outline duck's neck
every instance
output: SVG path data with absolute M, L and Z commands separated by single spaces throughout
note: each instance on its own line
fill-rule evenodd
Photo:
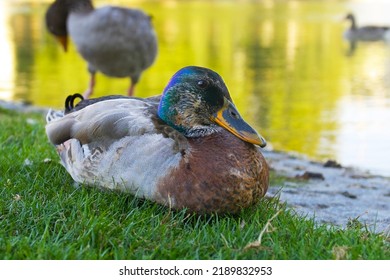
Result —
M 95 9 L 94 8 L 91 0 L 66 0 L 67 2 L 68 8 L 70 12 L 82 12 L 80 13 L 89 12 Z
M 194 127 L 190 129 L 186 130 L 182 132 L 187 138 L 195 138 L 208 136 L 219 131 L 220 127 L 216 126 L 202 126 L 200 127 Z

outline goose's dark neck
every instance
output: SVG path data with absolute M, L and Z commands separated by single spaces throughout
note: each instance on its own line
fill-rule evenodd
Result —
M 349 18 L 351 22 L 351 27 L 349 27 L 353 30 L 356 30 L 357 28 L 356 21 L 354 17 L 353 16 L 349 17 Z
M 65 0 L 68 7 L 68 10 L 71 12 L 88 12 L 93 10 L 94 8 L 92 3 L 91 0 Z

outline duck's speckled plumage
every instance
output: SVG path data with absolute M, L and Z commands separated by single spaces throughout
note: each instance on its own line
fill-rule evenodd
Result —
M 157 41 L 155 32 L 152 26 L 150 17 L 141 10 L 110 6 L 106 6 L 94 9 L 91 0 L 56 0 L 49 8 L 46 14 L 46 23 L 49 31 L 54 35 L 63 38 L 64 47 L 66 47 L 66 41 L 64 38 L 69 34 L 76 46 L 78 51 L 88 63 L 88 68 L 91 74 L 91 79 L 90 86 L 84 95 L 87 99 L 91 93 L 92 94 L 95 82 L 95 73 L 99 71 L 108 76 L 115 77 L 131 77 L 131 85 L 128 91 L 129 95 L 133 94 L 134 86 L 138 81 L 142 72 L 154 63 L 157 53 Z
M 111 189 L 117 189 L 130 192 L 136 195 L 177 209 L 186 208 L 199 213 L 213 212 L 224 213 L 234 213 L 257 202 L 266 193 L 268 186 L 268 166 L 258 147 L 247 141 L 253 141 L 261 145 L 265 143 L 261 137 L 243 125 L 245 132 L 236 134 L 210 121 L 210 116 L 197 121 L 200 128 L 194 132 L 188 129 L 182 132 L 165 123 L 166 116 L 161 117 L 158 109 L 167 97 L 178 96 L 185 99 L 189 96 L 195 97 L 188 100 L 199 100 L 201 107 L 187 105 L 187 112 L 206 116 L 208 112 L 217 115 L 220 110 L 226 110 L 226 102 L 213 108 L 209 100 L 232 100 L 221 78 L 210 74 L 217 74 L 208 69 L 197 67 L 187 67 L 176 74 L 180 79 L 167 85 L 162 96 L 143 99 L 137 98 L 110 97 L 94 100 L 84 100 L 73 108 L 68 108 L 68 113 L 62 117 L 49 118 L 46 130 L 49 140 L 56 145 L 63 164 L 75 181 Z M 232 125 L 239 130 L 243 121 L 238 115 L 234 115 L 236 122 Z M 208 88 L 197 87 L 200 81 L 207 82 Z M 173 103 L 168 106 L 176 109 L 177 104 Z
M 244 142 L 222 128 L 218 133 L 204 137 L 188 139 L 189 147 L 185 152 L 177 168 L 173 169 L 162 179 L 158 183 L 157 188 L 159 196 L 156 200 L 164 203 L 169 196 L 172 200 L 172 204 L 179 208 L 187 207 L 198 212 L 236 212 L 257 202 L 265 193 L 268 187 L 268 167 L 262 155 L 256 146 Z

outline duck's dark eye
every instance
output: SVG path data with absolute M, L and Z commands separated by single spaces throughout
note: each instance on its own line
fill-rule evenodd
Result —
M 209 84 L 208 81 L 204 80 L 201 80 L 197 81 L 197 86 L 202 89 L 206 88 Z

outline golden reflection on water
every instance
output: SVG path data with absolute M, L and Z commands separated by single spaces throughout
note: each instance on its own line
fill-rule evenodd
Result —
M 14 71 L 13 67 L 15 63 L 14 64 L 14 59 L 13 48 L 14 50 L 13 42 L 10 37 L 10 31 L 7 27 L 8 14 L 7 7 L 4 2 L 0 2 L 0 55 L 1 64 L 0 71 L 0 99 L 7 100 L 12 100 L 12 90 L 14 79 Z
M 381 172 L 390 175 L 390 168 L 384 158 L 390 154 L 390 132 L 382 127 L 389 121 L 390 97 L 390 47 L 382 42 L 359 44 L 353 53 L 348 51 L 349 44 L 342 40 L 342 33 L 348 25 L 340 20 L 351 10 L 359 12 L 363 22 L 371 17 L 367 15 L 371 8 L 365 9 L 362 2 L 348 1 L 133 1 L 117 1 L 102 0 L 94 2 L 97 7 L 108 3 L 141 8 L 153 16 L 153 21 L 159 40 L 159 53 L 155 64 L 143 73 L 135 95 L 145 97 L 160 93 L 174 72 L 185 65 L 199 65 L 214 69 L 223 77 L 239 110 L 245 119 L 261 132 L 275 149 L 293 151 L 319 159 L 334 158 L 344 164 L 351 164 Z M 44 14 L 50 1 L 17 0 L 1 0 L 0 5 L 0 98 L 7 100 L 20 100 L 43 106 L 62 107 L 63 101 L 68 94 L 85 91 L 89 78 L 85 64 L 71 43 L 69 53 L 64 53 L 58 44 L 48 33 L 44 25 Z M 125 93 L 130 80 L 109 78 L 99 74 L 97 78 L 96 96 Z

